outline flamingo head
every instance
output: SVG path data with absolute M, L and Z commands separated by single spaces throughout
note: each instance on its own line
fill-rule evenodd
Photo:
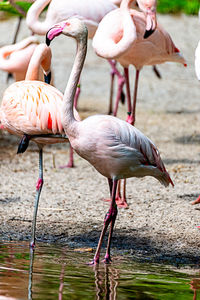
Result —
M 75 17 L 71 17 L 65 21 L 59 23 L 50 28 L 46 35 L 46 44 L 49 46 L 52 40 L 57 36 L 61 34 L 63 34 L 77 39 L 80 40 L 84 37 L 87 39 L 88 30 L 83 21 Z
M 137 0 L 139 7 L 144 13 L 146 17 L 146 30 L 144 36 L 144 38 L 148 38 L 155 30 L 157 25 L 156 10 L 157 4 L 156 0 Z

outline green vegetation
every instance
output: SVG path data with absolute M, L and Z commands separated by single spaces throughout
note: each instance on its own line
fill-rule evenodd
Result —
M 0 11 L 3 11 L 8 13 L 12 15 L 18 15 L 16 16 L 22 15 L 8 2 L 10 1 L 4 0 L 0 2 Z M 27 12 L 31 5 L 32 4 L 24 1 L 20 1 L 15 3 L 22 8 L 25 12 Z
M 169 13 L 173 14 L 180 13 L 184 13 L 189 15 L 193 15 L 198 14 L 198 12 L 200 5 L 200 0 L 158 0 L 158 7 L 157 9 L 159 13 L 165 14 Z M 0 2 L 0 11 L 4 11 L 10 14 L 15 15 L 20 15 L 18 11 L 14 8 L 12 6 L 7 0 L 4 0 Z M 25 12 L 28 10 L 31 5 L 32 4 L 25 1 L 17 1 L 16 4 L 22 8 Z
M 184 13 L 190 15 L 198 14 L 198 11 L 200 7 L 200 0 L 158 0 L 158 7 L 157 9 L 159 13 L 164 13 L 162 14 L 171 13 L 173 14 L 178 13 Z

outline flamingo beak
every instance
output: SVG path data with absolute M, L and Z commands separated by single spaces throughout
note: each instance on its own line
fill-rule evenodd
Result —
M 62 32 L 66 24 L 66 22 L 62 22 L 60 23 L 55 25 L 51 28 L 50 28 L 46 34 L 46 42 L 47 46 L 49 46 L 51 42 L 55 37 L 60 35 Z
M 147 11 L 146 20 L 146 30 L 144 36 L 145 39 L 149 37 L 155 30 L 157 25 L 156 16 L 156 12 L 149 10 Z

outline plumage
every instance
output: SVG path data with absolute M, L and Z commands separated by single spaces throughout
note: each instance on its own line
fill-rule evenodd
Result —
M 19 42 L 11 45 L 4 46 L 0 48 L 0 69 L 5 72 L 12 73 L 15 80 L 16 81 L 24 80 L 25 78 L 27 69 L 31 58 L 35 49 L 39 43 L 36 37 L 32 36 L 31 36 L 27 38 L 26 38 Z M 43 81 L 42 71 L 40 71 L 40 75 L 39 79 Z
M 127 81 L 129 83 L 128 68 L 130 65 L 134 65 L 137 71 L 139 77 L 139 72 L 144 65 L 151 65 L 160 64 L 169 61 L 177 62 L 185 64 L 185 61 L 179 51 L 175 46 L 169 34 L 158 24 L 153 34 L 146 39 L 143 38 L 146 26 L 146 18 L 144 14 L 135 10 L 130 8 L 130 6 L 133 0 L 122 0 L 120 7 L 112 11 L 105 16 L 100 23 L 93 39 L 93 47 L 98 56 L 108 59 L 114 59 L 120 63 L 124 68 Z M 138 79 L 137 77 L 135 88 L 135 93 L 132 106 L 131 104 L 129 88 L 127 86 L 128 108 L 128 122 L 134 125 L 135 119 L 135 111 Z
M 24 81 L 19 81 L 8 87 L 4 93 L 0 109 L 0 119 L 1 127 L 11 133 L 22 137 L 19 145 L 17 153 L 21 153 L 25 152 L 29 144 L 29 141 L 32 140 L 38 144 L 39 150 L 39 177 L 36 186 L 36 193 L 33 218 L 32 227 L 32 232 L 30 245 L 34 248 L 35 242 L 35 237 L 37 213 L 40 195 L 43 184 L 43 146 L 47 144 L 61 143 L 68 142 L 68 139 L 64 131 L 62 123 L 62 118 L 63 94 L 54 87 L 49 84 L 39 81 L 39 69 L 42 67 L 46 75 L 50 72 L 51 60 L 51 49 L 45 44 L 39 44 L 35 50 L 29 64 L 25 79 Z M 73 165 L 72 151 L 71 149 L 70 158 L 70 165 Z M 77 119 L 79 114 L 75 112 Z
M 51 28 L 47 34 L 47 41 L 52 39 L 62 33 L 65 35 L 75 38 L 77 42 L 77 52 L 71 73 L 64 94 L 64 102 L 62 116 L 62 124 L 72 146 L 78 154 L 96 168 L 96 170 L 108 179 L 112 199 L 109 211 L 106 215 L 103 228 L 92 264 L 95 264 L 99 262 L 100 251 L 103 239 L 110 223 L 110 230 L 105 258 L 105 262 L 111 262 L 110 251 L 110 246 L 113 229 L 117 214 L 117 208 L 115 199 L 118 180 L 122 178 L 134 177 L 153 176 L 166 186 L 173 184 L 168 173 L 165 168 L 158 151 L 152 142 L 133 126 L 124 121 L 112 116 L 104 115 L 95 115 L 78 122 L 74 117 L 73 108 L 74 96 L 76 91 L 76 87 L 83 67 L 87 49 L 87 29 L 83 22 L 76 18 L 71 18 Z
M 195 69 L 196 75 L 199 81 L 200 79 L 200 42 L 199 40 L 197 47 L 195 51 Z

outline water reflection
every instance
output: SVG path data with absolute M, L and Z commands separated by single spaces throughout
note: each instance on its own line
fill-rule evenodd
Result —
M 104 273 L 101 271 L 99 266 L 95 266 L 94 269 L 95 278 L 96 292 L 96 298 L 97 300 L 102 299 L 116 300 L 117 293 L 117 289 L 119 276 L 119 270 L 115 269 L 109 265 L 107 264 L 105 265 L 104 266 Z
M 66 248 L 40 244 L 38 243 L 34 252 L 31 248 L 29 254 L 29 247 L 28 243 L 8 243 L 0 245 L 0 300 L 21 300 L 25 299 L 32 300 L 40 299 L 45 300 L 57 299 L 61 300 L 70 299 L 95 299 L 99 300 L 104 299 L 108 300 L 125 299 L 184 299 L 197 300 L 197 292 L 200 288 L 200 276 L 198 272 L 195 276 L 191 276 L 177 269 L 176 270 L 160 265 L 137 263 L 119 256 L 113 264 L 107 265 L 101 264 L 94 267 L 86 265 L 84 261 L 90 261 L 93 255 L 89 253 L 82 253 L 73 251 Z

